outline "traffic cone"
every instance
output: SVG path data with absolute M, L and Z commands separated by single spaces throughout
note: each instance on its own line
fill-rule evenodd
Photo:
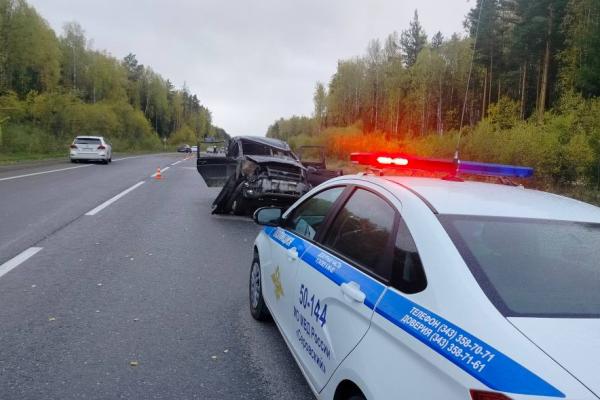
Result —
M 157 169 L 157 173 L 156 171 L 155 178 L 156 180 L 160 180 L 162 179 L 160 167 L 158 168 Z

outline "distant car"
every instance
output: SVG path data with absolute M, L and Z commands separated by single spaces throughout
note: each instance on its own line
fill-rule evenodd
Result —
M 190 146 L 186 144 L 183 145 L 177 148 L 177 152 L 188 153 L 190 153 L 192 151 Z
M 77 136 L 70 146 L 70 161 L 74 163 L 80 161 L 99 161 L 105 164 L 112 162 L 112 146 L 101 136 Z
M 191 148 L 191 152 L 197 153 L 198 151 L 198 146 L 192 146 Z

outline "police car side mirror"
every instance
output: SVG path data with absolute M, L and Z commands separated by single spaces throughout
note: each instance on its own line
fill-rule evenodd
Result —
M 279 226 L 281 222 L 281 218 L 283 213 L 283 209 L 275 207 L 264 207 L 256 210 L 253 216 L 254 221 L 259 225 L 268 226 Z

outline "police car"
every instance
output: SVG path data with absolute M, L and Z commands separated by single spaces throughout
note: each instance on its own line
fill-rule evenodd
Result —
M 275 322 L 317 398 L 338 400 L 389 399 L 499 400 L 504 399 L 600 399 L 600 209 L 572 199 L 515 186 L 461 180 L 455 172 L 503 177 L 528 176 L 533 172 L 527 168 L 487 164 L 420 159 L 401 155 L 353 154 L 353 160 L 366 165 L 454 171 L 444 179 L 364 174 L 335 178 L 313 189 L 284 213 L 278 208 L 257 209 L 253 219 L 265 227 L 256 238 L 250 276 L 250 310 L 255 319 Z

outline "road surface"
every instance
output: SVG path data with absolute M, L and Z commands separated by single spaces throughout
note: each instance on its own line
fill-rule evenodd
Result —
M 211 216 L 209 207 L 219 188 L 208 188 L 195 170 L 195 159 L 184 160 L 185 155 L 166 154 L 115 158 L 111 165 L 77 164 L 62 162 L 36 164 L 25 167 L 0 167 L 0 399 L 314 399 L 275 325 L 256 323 L 248 314 L 247 286 L 253 241 L 259 228 L 246 218 Z M 161 166 L 163 180 L 150 177 Z

